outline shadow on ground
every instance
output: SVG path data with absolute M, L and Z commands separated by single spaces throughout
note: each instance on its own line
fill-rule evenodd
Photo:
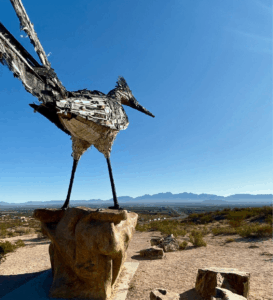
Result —
M 271 237 L 264 237 L 252 236 L 254 237 L 246 238 L 243 237 L 235 238 L 235 242 L 243 242 L 248 243 L 250 242 L 261 243 L 265 241 L 267 241 L 271 239 Z
M 26 241 L 35 243 L 39 243 L 39 245 L 42 241 L 44 243 L 48 243 L 52 242 L 48 239 L 36 238 L 29 238 L 31 239 L 27 239 L 23 240 Z
M 154 259 L 150 257 L 144 257 L 140 255 L 134 255 L 130 257 L 133 259 L 141 261 L 144 260 L 152 260 L 157 259 L 158 261 L 158 258 L 154 258 Z M 162 258 L 165 259 L 167 258 Z
M 194 288 L 189 290 L 185 292 L 184 292 L 179 295 L 180 296 L 179 300 L 190 300 L 188 299 L 195 300 L 202 300 L 204 299 L 200 296 L 198 294 Z
M 21 285 L 25 284 L 29 281 L 33 279 L 37 276 L 41 275 L 43 273 L 49 271 L 47 270 L 44 271 L 26 274 L 12 275 L 0 275 L 0 298 L 1 298 L 15 289 L 19 288 Z

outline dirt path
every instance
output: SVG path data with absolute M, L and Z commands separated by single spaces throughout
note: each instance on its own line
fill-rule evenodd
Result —
M 210 234 L 204 238 L 208 244 L 207 247 L 194 248 L 176 252 L 166 253 L 166 259 L 158 260 L 147 260 L 140 257 L 139 250 L 150 247 L 150 239 L 154 237 L 162 237 L 161 232 L 140 232 L 136 231 L 127 251 L 127 257 L 126 261 L 139 261 L 139 266 L 133 278 L 126 300 L 145 300 L 149 299 L 150 291 L 156 288 L 165 288 L 180 294 L 180 300 L 188 299 L 203 300 L 195 293 L 194 286 L 198 268 L 215 266 L 213 267 L 219 267 L 236 268 L 242 271 L 250 272 L 251 276 L 250 283 L 250 294 L 248 300 L 273 300 L 272 290 L 273 284 L 273 265 L 272 263 L 273 251 L 272 239 L 247 240 L 233 235 L 235 242 L 226 244 L 224 241 L 229 237 L 214 237 Z M 4 240 L 14 241 L 20 239 L 25 240 L 26 246 L 18 249 L 14 252 L 7 255 L 5 260 L 0 265 L 0 297 L 29 280 L 40 273 L 39 272 L 50 269 L 50 262 L 48 252 L 49 240 L 38 240 L 35 235 L 24 236 L 9 238 Z

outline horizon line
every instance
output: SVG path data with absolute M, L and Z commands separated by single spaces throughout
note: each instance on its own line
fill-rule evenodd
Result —
M 209 195 L 213 195 L 221 197 L 228 197 L 234 195 L 249 195 L 253 196 L 262 195 L 269 195 L 273 196 L 273 194 L 263 194 L 265 193 L 257 194 L 251 194 L 247 193 L 235 194 L 231 194 L 224 196 L 219 195 L 215 194 L 211 194 L 205 193 L 196 194 L 191 192 L 183 192 L 177 194 L 183 194 L 185 193 L 190 194 L 194 194 L 199 196 L 205 194 Z M 162 192 L 160 193 L 155 194 L 149 195 L 151 194 L 145 194 L 140 196 L 132 197 L 127 195 L 125 196 L 120 196 L 117 198 L 125 197 L 138 198 L 136 197 L 150 196 L 169 193 L 173 195 L 178 195 L 171 192 Z M 104 200 L 100 199 L 90 199 L 86 200 L 82 199 L 78 200 L 72 200 L 72 199 L 69 201 L 113 201 L 113 197 L 109 199 Z M 42 201 L 36 200 L 38 201 L 32 201 L 18 202 L 19 205 L 19 203 L 38 202 L 42 202 L 61 201 L 66 201 L 62 199 L 60 200 L 48 200 Z M 0 203 L 3 202 L 7 203 L 12 204 L 12 203 L 17 204 L 16 202 L 12 202 L 0 201 Z M 212 199 L 207 199 L 210 200 Z M 174 198 L 173 200 L 175 200 Z M 195 200 L 194 198 L 193 200 Z

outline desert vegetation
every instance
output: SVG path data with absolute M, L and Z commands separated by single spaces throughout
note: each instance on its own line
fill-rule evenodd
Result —
M 155 221 L 147 223 L 138 222 L 135 230 L 142 231 L 159 231 L 163 234 L 172 234 L 176 237 L 183 237 L 188 234 L 190 242 L 196 247 L 206 246 L 206 242 L 203 239 L 205 235 L 210 234 L 214 236 L 223 235 L 239 235 L 244 238 L 272 237 L 272 206 L 262 206 L 264 207 L 235 208 L 231 209 L 227 208 L 211 212 L 201 213 L 193 213 L 181 221 L 175 220 L 171 220 Z M 187 245 L 186 243 L 181 243 L 180 248 L 182 251 Z M 226 243 L 234 242 L 234 238 L 227 238 Z
M 12 252 L 21 247 L 25 246 L 24 242 L 20 238 L 13 243 L 9 241 L 3 241 L 7 238 L 18 237 L 29 234 L 37 234 L 37 238 L 45 238 L 44 234 L 42 233 L 41 228 L 40 222 L 32 218 L 29 213 L 26 214 L 20 213 L 12 215 L 8 214 L 3 214 L 0 220 L 0 262 L 4 258 L 7 253 Z
M 14 242 L 16 243 L 12 243 L 8 241 L 1 241 L 0 239 L 0 261 L 4 258 L 7 253 L 12 252 L 18 248 L 20 247 L 24 247 L 25 245 L 25 243 L 20 239 L 19 239 Z
M 195 247 L 200 247 L 207 246 L 204 237 L 209 234 L 215 236 L 222 236 L 239 235 L 244 238 L 253 237 L 253 238 L 266 237 L 272 237 L 272 206 L 262 206 L 264 207 L 235 208 L 231 209 L 227 208 L 211 212 L 199 213 L 193 213 L 183 220 L 171 220 L 165 215 L 157 214 L 155 215 L 139 214 L 136 230 L 141 232 L 148 231 L 159 231 L 163 234 L 169 235 L 173 234 L 176 238 L 188 236 L 190 242 Z M 4 257 L 7 253 L 14 251 L 18 248 L 24 246 L 24 242 L 19 239 L 14 243 L 1 240 L 7 238 L 20 236 L 28 234 L 37 234 L 37 238 L 42 239 L 47 237 L 42 232 L 40 222 L 32 218 L 30 212 L 26 213 L 19 213 L 13 216 L 6 214 L 0 221 L 0 259 Z M 188 241 L 183 241 L 179 246 L 180 250 L 186 249 Z M 234 237 L 227 237 L 225 244 L 235 242 Z M 160 220 L 148 222 L 155 218 Z
M 20 236 L 28 234 L 34 234 L 42 231 L 41 230 L 40 222 L 30 217 L 29 218 L 25 217 L 25 219 L 20 219 L 21 215 L 22 214 L 18 214 L 18 215 L 11 217 L 12 216 L 7 216 L 0 221 L 0 239 L 3 238 Z M 17 217 L 17 219 L 13 218 Z

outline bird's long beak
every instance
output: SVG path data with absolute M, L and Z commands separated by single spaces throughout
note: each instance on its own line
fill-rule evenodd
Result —
M 145 108 L 139 104 L 137 100 L 134 98 L 132 98 L 125 104 L 131 107 L 148 115 L 152 117 L 156 117 L 154 115 Z

